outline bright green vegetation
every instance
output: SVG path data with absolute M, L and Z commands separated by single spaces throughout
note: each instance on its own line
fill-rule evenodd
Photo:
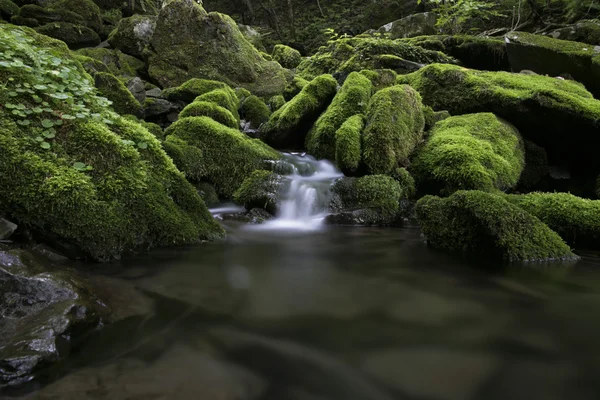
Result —
M 207 116 L 220 123 L 231 128 L 238 128 L 239 126 L 238 121 L 229 110 L 212 102 L 204 101 L 195 101 L 186 106 L 179 115 L 180 119 L 189 117 L 200 116 Z
M 228 110 L 234 116 L 237 121 L 239 121 L 239 115 L 238 111 L 239 105 L 239 101 L 233 90 L 229 88 L 223 88 L 219 89 L 215 89 L 209 92 L 203 94 L 197 97 L 193 102 L 210 102 L 220 106 Z
M 299 76 L 295 76 L 292 80 L 289 85 L 287 85 L 283 92 L 283 96 L 287 102 L 288 101 L 295 97 L 310 81 Z
M 314 122 L 330 103 L 336 92 L 337 86 L 337 81 L 330 75 L 321 75 L 313 80 L 304 87 L 301 92 L 275 112 L 272 115 L 268 122 L 261 127 L 261 135 L 264 141 L 277 148 L 303 148 L 306 134 Z
M 282 67 L 290 69 L 296 68 L 302 60 L 301 55 L 299 51 L 288 46 L 280 44 L 276 44 L 273 49 L 272 56 L 273 60 L 278 62 Z
M 600 230 L 600 200 L 593 200 L 585 199 L 566 193 L 542 193 L 536 192 L 523 195 L 505 195 L 507 200 L 525 210 L 538 218 L 556 232 L 571 245 L 592 248 L 599 248 Z
M 363 161 L 371 174 L 387 174 L 400 165 L 408 163 L 408 158 L 423 137 L 423 131 L 425 123 L 420 95 L 408 85 L 401 85 L 379 90 L 370 100 L 367 111 L 367 122 L 363 137 Z
M 458 190 L 504 191 L 516 186 L 524 166 L 524 152 L 523 143 L 519 133 L 511 126 L 490 113 L 480 113 L 451 117 L 437 123 L 433 129 L 427 142 L 421 149 L 413 161 L 413 171 L 420 188 L 428 192 L 448 194 Z
M 309 153 L 317 158 L 335 160 L 336 144 L 336 133 L 343 123 L 350 117 L 357 114 L 364 114 L 372 94 L 373 88 L 371 81 L 356 71 L 349 75 L 329 106 L 316 122 L 312 130 L 310 131 L 306 141 L 306 147 Z
M 246 179 L 234 194 L 233 198 L 236 203 L 244 205 L 249 210 L 253 208 L 262 208 L 274 214 L 276 207 L 277 197 L 282 181 L 280 176 L 270 171 L 264 170 L 256 170 Z
M 116 29 L 110 36 L 108 40 L 111 46 L 133 56 L 143 58 L 144 51 L 151 38 L 157 19 L 155 16 L 143 15 L 135 15 L 131 17 L 121 19 L 118 24 Z
M 373 83 L 374 91 L 378 91 L 384 88 L 392 86 L 396 84 L 397 74 L 395 71 L 387 69 L 380 69 L 376 70 L 363 70 L 359 72 L 366 77 Z
M 416 216 L 430 245 L 437 248 L 499 258 L 509 261 L 545 261 L 577 258 L 559 236 L 541 221 L 521 208 L 506 201 L 502 196 L 480 191 L 459 191 L 446 198 L 426 196 L 418 201 L 416 207 Z
M 390 175 L 393 179 L 397 181 L 402 189 L 402 198 L 407 199 L 412 198 L 416 193 L 416 184 L 414 179 L 410 173 L 404 168 L 396 168 Z
M 219 89 L 232 90 L 228 85 L 222 82 L 212 80 L 193 78 L 178 86 L 165 89 L 161 94 L 162 97 L 170 101 L 177 102 L 190 103 L 199 96 L 214 90 Z
M 143 112 L 140 104 L 120 80 L 110 73 L 99 72 L 94 75 L 95 84 L 101 94 L 110 100 L 115 111 L 120 114 L 130 114 L 138 116 Z
M 160 10 L 156 27 L 150 43 L 153 50 L 148 57 L 150 77 L 164 87 L 172 87 L 177 86 L 192 78 L 212 79 L 224 82 L 233 87 L 241 86 L 260 96 L 269 96 L 280 94 L 287 83 L 285 70 L 277 62 L 265 60 L 241 33 L 236 24 L 229 16 L 217 13 L 208 13 L 196 2 L 185 0 L 172 0 Z
M 118 50 L 114 50 L 103 48 L 85 48 L 77 51 L 76 54 L 92 58 L 104 64 L 110 73 L 116 76 L 123 77 L 133 77 L 145 74 L 145 65 L 143 61 L 129 55 L 125 54 Z
M 360 165 L 361 157 L 361 136 L 365 123 L 365 117 L 361 114 L 357 114 L 347 119 L 335 133 L 335 161 L 338 167 L 344 171 L 356 171 Z
M 385 55 L 395 56 L 403 59 L 419 63 L 455 63 L 454 59 L 440 52 L 429 50 L 397 40 L 363 37 L 340 39 L 331 42 L 326 46 L 321 47 L 317 53 L 311 57 L 302 61 L 297 69 L 300 76 L 306 79 L 311 79 L 321 74 L 338 72 L 349 73 L 354 71 L 369 70 L 379 68 L 378 56 Z
M 240 109 L 241 117 L 248 122 L 250 122 L 250 128 L 257 129 L 270 118 L 271 112 L 269 108 L 258 96 L 250 95 L 243 100 Z
M 274 112 L 276 111 L 285 105 L 286 101 L 283 95 L 278 95 L 270 98 L 268 102 L 268 105 L 271 111 Z
M 229 199 L 243 182 L 253 171 L 264 168 L 265 160 L 278 160 L 281 155 L 259 140 L 250 138 L 238 130 L 222 125 L 208 117 L 189 117 L 178 120 L 166 130 L 165 149 L 177 165 L 186 175 L 188 179 L 208 181 L 214 185 L 219 195 Z
M 1 113 L 0 146 L 3 151 L 0 161 L 0 208 L 9 212 L 14 219 L 36 231 L 52 236 L 77 247 L 94 260 L 105 261 L 137 249 L 190 243 L 222 236 L 224 232 L 213 219 L 195 190 L 185 179 L 162 149 L 159 141 L 141 125 L 120 117 L 110 109 L 108 100 L 98 96 L 90 76 L 85 73 L 80 64 L 69 57 L 66 45 L 27 29 L 4 24 L 0 30 L 0 79 L 5 85 L 0 94 L 0 105 L 11 112 Z

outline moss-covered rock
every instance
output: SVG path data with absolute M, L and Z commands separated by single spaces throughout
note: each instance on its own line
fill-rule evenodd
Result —
M 463 252 L 474 255 L 491 257 L 511 261 L 551 261 L 577 258 L 559 236 L 537 218 L 521 208 L 508 202 L 501 196 L 479 191 L 459 191 L 447 198 L 425 196 L 416 203 L 416 216 L 430 246 L 446 250 Z
M 109 72 L 116 76 L 123 77 L 129 77 L 144 76 L 146 73 L 146 67 L 144 62 L 132 56 L 125 54 L 121 51 L 104 48 L 85 48 L 77 51 L 77 54 L 84 56 L 89 57 L 101 62 L 105 65 Z
M 149 56 L 149 75 L 164 87 L 177 86 L 192 78 L 212 79 L 222 81 L 234 87 L 241 86 L 260 96 L 268 96 L 281 93 L 287 84 L 285 71 L 278 63 L 266 61 L 254 47 L 244 37 L 233 20 L 228 16 L 217 13 L 208 13 L 197 3 L 187 0 L 172 0 L 161 9 L 151 43 L 153 51 Z
M 70 48 L 74 49 L 97 46 L 101 41 L 99 35 L 91 29 L 85 26 L 64 22 L 53 22 L 34 28 L 37 32 L 65 42 Z
M 215 103 L 206 101 L 195 101 L 186 106 L 179 115 L 179 119 L 190 117 L 207 116 L 220 123 L 231 128 L 239 128 L 239 123 L 238 121 L 229 110 Z
M 336 133 L 343 123 L 353 115 L 366 113 L 367 107 L 372 94 L 373 88 L 371 81 L 356 71 L 349 75 L 329 106 L 325 112 L 321 115 L 308 135 L 306 142 L 306 147 L 309 153 L 315 157 L 321 159 L 325 159 L 336 160 Z
M 266 170 L 255 170 L 249 177 L 245 179 L 241 186 L 237 189 L 233 196 L 235 202 L 243 205 L 248 210 L 255 208 L 260 208 L 265 210 L 272 214 L 276 213 L 277 201 L 282 182 L 281 176 Z
M 207 182 L 201 182 L 196 184 L 196 188 L 200 196 L 208 207 L 214 207 L 220 205 L 220 200 L 216 191 L 213 185 Z
M 399 166 L 407 164 L 408 158 L 423 137 L 423 131 L 425 123 L 421 98 L 417 92 L 407 85 L 401 85 L 379 90 L 370 100 L 367 111 L 367 122 L 363 137 L 363 161 L 371 174 L 387 174 Z
M 0 114 L 0 147 L 3 151 L 0 161 L 0 196 L 3 208 L 17 221 L 44 235 L 75 246 L 95 260 L 108 260 L 137 249 L 190 243 L 223 235 L 223 231 L 212 218 L 194 189 L 185 179 L 162 149 L 158 140 L 139 124 L 120 117 L 111 110 L 106 99 L 98 96 L 92 80 L 78 63 L 70 58 L 68 49 L 64 44 L 25 28 L 4 25 L 0 31 L 0 51 L 30 67 L 25 69 L 20 64 L 0 67 L 0 80 L 7 83 L 6 90 L 0 91 L 0 102 L 17 112 Z M 17 85 L 29 84 L 30 90 L 19 94 Z M 63 72 L 54 75 L 56 68 Z
M 100 93 L 111 101 L 113 109 L 118 113 L 123 115 L 128 114 L 134 115 L 138 117 L 142 115 L 142 108 L 139 102 L 135 99 L 133 95 L 118 78 L 109 73 L 98 72 L 94 77 L 95 85 L 98 89 Z
M 190 103 L 200 95 L 207 93 L 216 89 L 232 90 L 227 84 L 218 81 L 195 78 L 192 78 L 179 86 L 168 88 L 162 91 L 161 96 L 170 101 L 177 102 Z
M 523 142 L 518 131 L 491 113 L 480 113 L 451 117 L 436 124 L 431 133 L 430 137 L 414 159 L 412 169 L 421 190 L 430 193 L 439 193 L 448 194 L 458 190 L 504 191 L 514 187 L 517 183 L 524 166 L 524 153 Z
M 600 248 L 600 201 L 581 198 L 568 193 L 546 193 L 536 192 L 523 195 L 506 195 L 505 197 L 509 202 L 518 206 L 538 218 L 561 236 L 568 243 L 576 247 L 591 248 L 596 249 Z
M 204 180 L 213 184 L 220 195 L 229 199 L 242 183 L 253 171 L 264 168 L 265 160 L 278 160 L 282 155 L 257 139 L 251 139 L 238 130 L 227 127 L 207 117 L 190 117 L 181 119 L 169 127 L 166 131 L 167 137 L 165 141 L 167 153 L 172 156 L 175 162 L 190 179 Z M 179 154 L 184 157 L 192 151 L 192 157 L 186 158 L 194 162 L 190 165 L 178 165 Z
M 43 25 L 48 23 L 57 22 L 66 22 L 81 25 L 85 25 L 84 17 L 68 9 L 56 9 L 45 7 L 35 4 L 26 4 L 18 11 L 18 16 L 24 20 L 35 20 L 35 26 Z
M 271 97 L 268 102 L 268 105 L 272 113 L 278 110 L 285 105 L 286 101 L 283 95 L 278 95 Z
M 282 44 L 278 44 L 274 46 L 272 54 L 273 60 L 278 62 L 282 67 L 290 69 L 296 68 L 302 60 L 302 56 L 298 50 Z
M 111 46 L 125 53 L 136 57 L 143 58 L 144 49 L 150 42 L 156 26 L 157 17 L 150 15 L 135 15 L 131 17 L 121 19 L 118 24 L 116 29 L 110 36 L 108 40 Z
M 525 157 L 525 167 L 520 177 L 518 185 L 518 190 L 523 189 L 528 191 L 536 187 L 536 185 L 542 181 L 549 173 L 548 157 L 546 151 L 541 147 L 530 141 L 524 141 Z
M 395 56 L 408 61 L 424 64 L 435 63 L 455 63 L 454 59 L 440 52 L 429 50 L 398 40 L 357 37 L 356 38 L 340 39 L 332 42 L 327 46 L 321 47 L 317 53 L 311 57 L 302 61 L 297 69 L 299 75 L 307 80 L 322 74 L 339 72 L 344 74 L 365 69 L 374 69 L 378 68 L 377 60 L 378 56 L 385 55 Z
M 330 103 L 336 92 L 337 86 L 337 81 L 330 75 L 323 75 L 316 78 L 306 85 L 298 95 L 284 105 L 278 110 L 274 112 L 268 122 L 261 127 L 261 137 L 267 143 L 277 148 L 302 148 L 308 131 L 314 122 Z
M 19 7 L 15 3 L 10 0 L 0 0 L 0 19 L 4 19 L 9 22 L 11 17 L 19 14 Z
M 392 86 L 396 84 L 397 77 L 397 73 L 395 71 L 387 69 L 381 69 L 377 70 L 363 70 L 359 72 L 366 77 L 373 83 L 374 91 L 378 91 L 384 88 Z
M 426 12 L 422 13 L 413 14 L 399 20 L 392 22 L 389 33 L 391 39 L 404 38 L 426 35 L 433 35 L 437 33 L 436 22 L 437 24 L 437 17 L 435 13 L 431 12 Z
M 398 83 L 408 83 L 420 93 L 425 104 L 431 106 L 435 110 L 447 110 L 453 115 L 483 112 L 491 112 L 515 125 L 524 138 L 532 141 L 545 148 L 548 153 L 550 163 L 567 166 L 574 175 L 595 177 L 595 173 L 600 170 L 600 160 L 594 150 L 600 146 L 600 101 L 596 100 L 583 86 L 575 82 L 535 75 L 514 74 L 503 72 L 483 72 L 468 70 L 458 66 L 435 64 L 426 67 L 415 73 L 398 77 Z
M 335 159 L 336 165 L 346 173 L 351 173 L 356 171 L 359 167 L 361 159 L 362 151 L 361 140 L 362 142 L 362 134 L 365 124 L 365 117 L 361 113 L 348 118 L 339 128 L 335 133 Z
M 194 101 L 198 101 L 211 102 L 224 108 L 230 111 L 233 116 L 239 121 L 239 100 L 232 89 L 228 88 L 222 88 L 220 89 L 215 89 L 209 92 L 203 94 L 197 97 Z
M 73 12 L 81 16 L 84 21 L 84 25 L 88 27 L 96 32 L 100 32 L 103 25 L 100 8 L 91 0 L 50 0 L 47 5 L 48 9 L 67 10 Z
M 295 76 L 289 84 L 288 84 L 283 92 L 283 96 L 287 102 L 288 101 L 295 97 L 309 82 L 309 81 L 299 76 Z
M 428 131 L 435 126 L 436 123 L 451 117 L 450 113 L 446 110 L 440 111 L 434 111 L 430 106 L 426 106 L 423 108 L 425 120 L 425 130 Z
M 547 34 L 556 39 L 580 42 L 594 45 L 600 45 L 600 20 L 581 20 L 572 25 L 562 28 L 557 29 Z
M 271 114 L 271 111 L 267 105 L 258 97 L 253 94 L 242 101 L 240 110 L 241 116 L 244 120 L 250 123 L 250 129 L 257 129 L 264 123 L 268 120 Z

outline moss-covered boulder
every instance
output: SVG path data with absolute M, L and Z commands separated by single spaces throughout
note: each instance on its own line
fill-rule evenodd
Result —
M 426 35 L 433 35 L 437 33 L 436 22 L 437 24 L 437 17 L 435 13 L 431 12 L 425 12 L 423 13 L 419 13 L 413 14 L 399 20 L 392 22 L 390 28 L 389 33 L 391 39 L 404 38 Z
M 548 193 L 536 192 L 523 195 L 506 195 L 505 199 L 537 217 L 555 231 L 568 243 L 576 247 L 600 249 L 600 200 L 591 200 L 578 197 L 568 193 Z
M 600 45 L 600 20 L 583 20 L 576 22 L 576 23 L 566 27 L 557 29 L 548 33 L 548 35 L 556 39 L 580 42 L 596 46 L 596 45 Z
M 278 63 L 266 61 L 254 47 L 244 37 L 233 20 L 228 16 L 217 13 L 207 13 L 198 3 L 188 0 L 173 0 L 164 6 L 159 13 L 156 27 L 151 40 L 152 52 L 148 59 L 150 76 L 164 87 L 172 87 L 177 86 L 192 78 L 212 79 L 222 81 L 234 87 L 241 86 L 260 96 L 268 96 L 281 93 L 287 83 L 285 71 Z
M 508 58 L 513 71 L 519 71 L 527 69 L 543 75 L 557 76 L 568 73 L 576 80 L 584 84 L 588 90 L 600 99 L 600 50 L 589 44 L 556 39 L 550 37 L 521 32 L 506 34 Z
M 70 48 L 74 49 L 97 46 L 101 41 L 99 35 L 91 29 L 85 26 L 64 22 L 53 22 L 34 28 L 39 33 L 60 40 L 66 43 Z
M 261 138 L 267 143 L 276 148 L 285 149 L 298 149 L 303 148 L 305 141 L 306 135 L 314 122 L 330 103 L 336 93 L 337 85 L 337 81 L 330 75 L 321 75 L 313 80 L 304 87 L 301 92 L 275 112 L 272 115 L 268 122 L 261 127 Z
M 220 205 L 220 200 L 216 191 L 213 185 L 207 182 L 201 182 L 196 184 L 196 188 L 200 196 L 208 207 L 214 207 Z
M 124 119 L 112 111 L 107 100 L 98 96 L 92 80 L 79 63 L 69 57 L 70 52 L 64 44 L 24 28 L 4 24 L 0 30 L 0 50 L 7 59 L 0 67 L 0 80 L 7 84 L 0 94 L 0 104 L 14 112 L 1 114 L 0 143 L 2 154 L 0 161 L 0 207 L 15 220 L 48 237 L 76 246 L 91 258 L 102 261 L 118 257 L 127 252 L 151 247 L 191 243 L 220 236 L 224 232 L 212 218 L 197 193 L 164 152 L 159 141 L 140 124 Z
M 335 40 L 331 42 L 326 46 L 321 47 L 317 53 L 311 57 L 302 61 L 297 69 L 299 75 L 306 79 L 311 79 L 319 75 L 327 73 L 332 74 L 338 72 L 346 75 L 354 71 L 360 71 L 364 69 L 375 69 L 379 67 L 378 61 L 379 56 L 386 55 L 394 56 L 408 61 L 422 64 L 437 63 L 455 63 L 454 59 L 440 52 L 429 50 L 398 40 L 361 37 Z
M 249 129 L 258 129 L 263 123 L 267 122 L 271 114 L 271 111 L 267 105 L 258 97 L 254 95 L 250 95 L 243 100 L 241 104 L 240 110 L 241 118 L 245 120 L 249 125 Z
M 450 117 L 436 124 L 427 141 L 414 159 L 412 169 L 421 190 L 430 193 L 439 193 L 448 194 L 458 190 L 505 191 L 516 186 L 524 166 L 524 153 L 523 142 L 518 131 L 513 127 L 490 113 L 481 113 Z
M 365 116 L 361 113 L 348 118 L 339 128 L 335 133 L 335 161 L 337 166 L 346 173 L 352 173 L 358 170 L 361 161 L 362 151 L 362 134 L 365 124 Z
M 277 202 L 282 185 L 282 177 L 270 171 L 264 170 L 255 170 L 249 177 L 245 179 L 241 186 L 237 189 L 233 196 L 235 202 L 244 206 L 248 210 L 255 208 L 260 208 L 265 210 L 274 215 L 277 208 Z
M 296 68 L 302 60 L 302 56 L 298 50 L 282 44 L 276 44 L 273 49 L 272 56 L 273 60 L 278 62 L 282 67 L 290 69 Z
M 268 101 L 268 106 L 272 113 L 278 110 L 285 105 L 286 101 L 283 95 L 278 95 L 271 97 Z
M 110 36 L 108 40 L 111 46 L 125 53 L 136 57 L 143 58 L 144 49 L 150 42 L 156 26 L 157 17 L 150 15 L 135 15 L 131 17 L 121 19 L 118 24 L 116 29 Z
M 287 85 L 282 94 L 286 101 L 288 101 L 295 97 L 310 81 L 296 75 L 288 85 Z
M 19 6 L 10 0 L 0 0 L 0 19 L 3 19 L 9 22 L 11 17 L 19 14 Z
M 129 114 L 141 117 L 143 113 L 142 107 L 133 95 L 121 81 L 113 75 L 109 73 L 99 72 L 94 77 L 95 85 L 101 94 L 112 102 L 112 108 L 118 113 L 124 115 Z
M 417 218 L 429 245 L 436 248 L 467 253 L 471 255 L 482 256 L 510 261 L 547 261 L 571 259 L 577 258 L 556 232 L 552 230 L 537 218 L 521 208 L 505 200 L 502 196 L 480 191 L 459 191 L 446 198 L 426 196 L 418 201 L 415 209 Z
M 215 89 L 209 92 L 203 94 L 197 97 L 194 101 L 202 101 L 211 102 L 224 108 L 230 111 L 237 121 L 239 121 L 239 100 L 235 94 L 235 92 L 229 88 L 222 89 Z
M 596 100 L 583 86 L 575 82 L 543 76 L 507 73 L 508 72 L 484 72 L 469 70 L 457 66 L 436 64 L 426 67 L 415 73 L 398 77 L 398 83 L 408 83 L 420 93 L 425 104 L 430 106 L 435 110 L 447 110 L 453 115 L 483 112 L 491 112 L 508 121 L 517 128 L 524 138 L 532 141 L 546 149 L 551 164 L 567 166 L 574 175 L 595 177 L 596 172 L 600 170 L 600 158 L 597 157 L 596 150 L 600 145 L 600 101 Z
M 229 110 L 215 103 L 207 101 L 195 101 L 186 106 L 179 115 L 179 119 L 190 117 L 207 116 L 220 123 L 231 128 L 239 128 L 239 123 L 238 121 Z
M 316 122 L 312 130 L 310 131 L 306 141 L 306 147 L 309 153 L 315 157 L 321 159 L 325 159 L 336 160 L 336 133 L 343 123 L 349 118 L 357 114 L 365 114 L 373 91 L 373 85 L 369 79 L 357 72 L 354 72 L 349 75 L 329 106 Z
M 180 102 L 187 104 L 192 102 L 199 96 L 217 89 L 232 90 L 229 86 L 223 82 L 211 80 L 195 78 L 192 78 L 179 86 L 168 88 L 162 91 L 161 96 L 169 101 Z
M 46 6 L 51 9 L 67 10 L 75 13 L 81 16 L 84 21 L 84 25 L 88 27 L 96 32 L 100 32 L 103 24 L 100 8 L 91 0 L 50 0 Z
M 423 137 L 425 123 L 420 95 L 408 85 L 400 85 L 380 90 L 371 98 L 367 110 L 367 122 L 363 137 L 362 152 L 362 160 L 371 174 L 387 174 L 398 166 L 407 164 L 409 157 Z
M 146 67 L 144 62 L 132 56 L 125 54 L 119 50 L 115 50 L 104 48 L 84 48 L 77 51 L 76 54 L 91 58 L 104 64 L 108 71 L 96 71 L 99 72 L 109 72 L 116 76 L 125 78 L 129 77 L 144 76 L 146 75 Z M 92 69 L 96 69 L 98 68 L 92 65 Z M 87 71 L 91 73 L 93 71 Z
M 230 128 L 215 121 L 208 117 L 189 117 L 178 120 L 166 130 L 165 149 L 179 167 L 190 179 L 198 181 L 202 180 L 212 183 L 220 195 L 226 198 L 230 198 L 243 182 L 253 171 L 264 168 L 266 160 L 278 160 L 281 155 L 259 140 L 250 138 L 238 130 Z
M 19 18 L 28 25 L 32 25 L 31 21 L 35 20 L 33 27 L 55 22 L 66 22 L 81 25 L 85 25 L 84 17 L 68 9 L 55 9 L 34 4 L 27 4 L 19 9 L 18 16 Z

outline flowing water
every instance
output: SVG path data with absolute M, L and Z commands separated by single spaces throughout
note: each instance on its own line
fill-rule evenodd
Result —
M 278 219 L 256 230 L 230 221 L 227 240 L 185 248 L 160 250 L 112 265 L 95 266 L 88 278 L 111 295 L 115 321 L 86 338 L 62 365 L 19 391 L 0 393 L 0 397 L 48 400 L 144 400 L 148 399 L 203 400 L 437 400 L 559 400 L 600 399 L 600 256 L 587 252 L 577 265 L 504 265 L 471 260 L 431 250 L 425 245 L 417 228 L 332 227 L 319 224 L 328 203 L 328 186 L 339 174 L 332 166 L 304 156 L 291 155 L 293 167 Z M 216 213 L 237 210 L 225 207 Z

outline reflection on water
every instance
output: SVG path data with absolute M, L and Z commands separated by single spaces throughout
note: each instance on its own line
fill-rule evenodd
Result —
M 232 227 L 228 241 L 153 253 L 119 265 L 102 267 L 101 272 L 138 291 L 138 296 L 127 296 L 124 316 L 88 338 L 63 366 L 19 393 L 5 393 L 6 397 L 33 399 L 217 399 L 311 400 L 316 399 L 364 400 L 379 399 L 449 400 L 564 399 L 600 399 L 600 344 L 600 294 L 599 258 L 589 253 L 573 268 L 557 266 L 504 267 L 469 261 L 427 249 L 416 229 L 334 228 L 308 233 L 256 232 Z

